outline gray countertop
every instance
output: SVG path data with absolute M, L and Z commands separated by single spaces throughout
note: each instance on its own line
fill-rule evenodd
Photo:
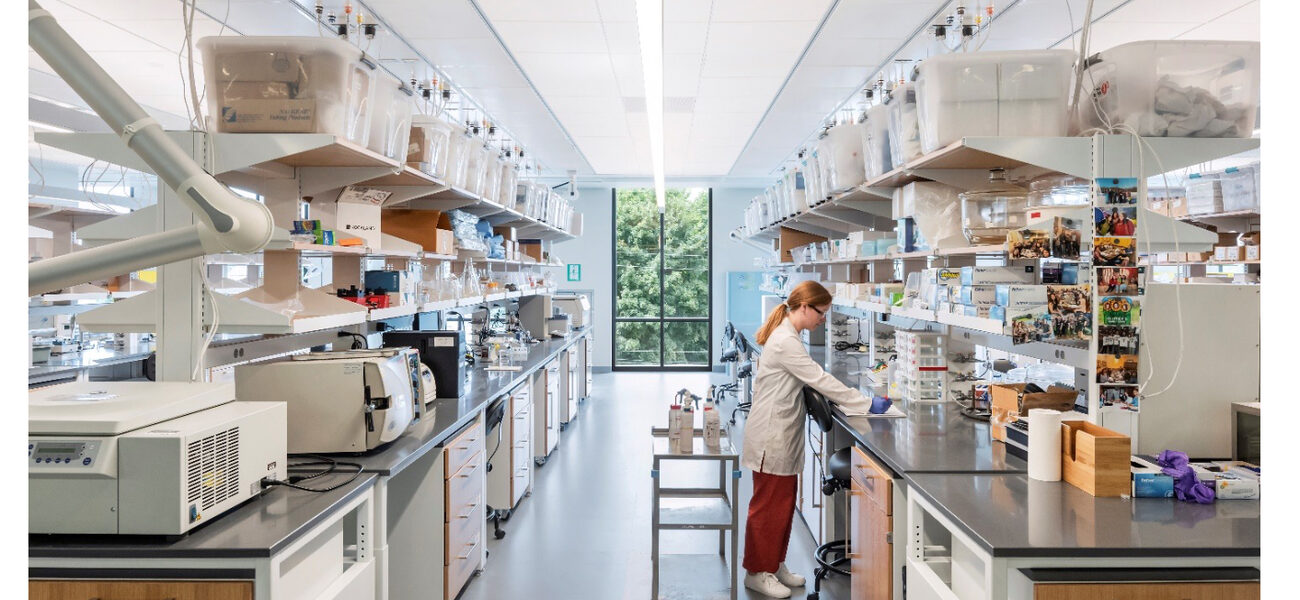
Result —
M 899 476 L 917 473 L 1027 472 L 1027 462 L 1006 453 L 1004 444 L 991 440 L 988 423 L 966 418 L 955 403 L 913 403 L 901 401 L 897 405 L 908 415 L 904 418 L 846 417 L 836 410 L 836 418 L 855 440 Z M 867 389 L 869 381 L 869 365 L 866 357 L 832 353 L 829 360 L 825 359 L 826 350 L 814 347 L 810 352 L 833 375 L 849 386 Z
M 515 363 L 524 367 L 519 372 L 489 372 L 477 365 L 472 368 L 467 392 L 458 399 L 440 399 L 435 402 L 436 412 L 434 419 L 424 419 L 404 435 L 390 444 L 368 455 L 347 459 L 363 464 L 366 471 L 388 476 L 395 475 L 426 453 L 444 442 L 472 420 L 477 414 L 490 406 L 492 402 L 526 381 L 527 377 L 574 344 L 590 330 L 590 326 L 572 332 L 564 339 L 543 341 L 531 347 L 528 359 Z
M 1260 555 L 1260 502 L 1255 500 L 1224 500 L 1207 505 L 1152 498 L 1097 498 L 1065 482 L 1037 482 L 1022 474 L 912 474 L 907 477 L 914 493 L 918 493 L 994 557 L 1146 557 L 1233 556 L 1254 557 Z
M 373 486 L 377 478 L 375 474 L 363 473 L 354 481 L 336 490 L 323 493 L 315 493 L 281 487 L 277 487 L 214 519 L 209 523 L 174 541 L 161 541 L 156 537 L 111 536 L 29 535 L 29 557 L 66 559 L 87 558 L 255 558 L 270 557 L 285 548 L 341 507 Z M 349 475 L 332 475 L 311 481 L 313 486 L 326 487 L 345 481 Z

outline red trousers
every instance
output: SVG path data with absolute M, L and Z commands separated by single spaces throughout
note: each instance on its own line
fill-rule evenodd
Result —
M 752 475 L 753 489 L 747 520 L 743 565 L 747 571 L 775 573 L 785 558 L 789 543 L 797 490 L 797 475 L 773 475 L 754 471 Z

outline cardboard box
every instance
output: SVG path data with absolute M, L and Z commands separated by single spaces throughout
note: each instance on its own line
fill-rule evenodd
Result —
M 1013 284 L 1031 284 L 1036 283 L 1036 266 L 1027 266 L 995 267 L 962 267 L 960 279 L 962 285 Z
M 1165 199 L 1150 199 L 1150 211 L 1159 214 L 1167 216 L 1169 213 L 1169 202 Z
M 1260 245 L 1261 241 L 1261 231 L 1255 231 L 1239 235 L 1238 239 L 1247 246 L 1254 245 Z
M 219 131 L 230 133 L 308 133 L 316 131 L 316 99 L 231 99 L 222 101 L 218 118 Z
M 1245 247 L 1232 245 L 1234 246 L 1215 246 L 1215 260 L 1220 262 L 1227 261 L 1232 261 L 1243 260 L 1245 256 Z
M 1181 196 L 1168 199 L 1167 204 L 1167 216 L 1174 218 L 1184 217 L 1189 216 L 1188 205 L 1186 198 Z
M 494 235 L 501 235 L 505 241 L 514 241 L 518 239 L 517 231 L 516 227 L 498 226 L 493 228 Z
M 1234 232 L 1218 232 L 1218 241 L 1216 246 L 1237 246 L 1239 242 L 1239 234 Z
M 961 286 L 962 272 L 961 268 L 937 268 L 935 271 L 935 280 L 938 285 L 945 286 L 950 286 L 954 287 Z
M 455 255 L 454 237 L 450 220 L 446 214 L 439 211 L 406 209 L 389 209 L 381 211 L 381 228 L 384 233 L 421 245 L 426 253 L 449 255 Z
M 1255 245 L 1251 246 L 1244 246 L 1244 259 L 1247 260 L 1254 261 L 1261 260 L 1260 247 L 1262 246 Z
M 1129 437 L 1086 421 L 1067 421 L 1062 423 L 1062 476 L 1065 481 L 1096 497 L 1117 497 L 1130 494 L 1132 490 L 1131 457 L 1131 442 Z
M 815 243 L 826 242 L 827 238 L 799 231 L 785 227 L 781 227 L 779 232 L 778 243 L 778 256 L 781 262 L 793 262 L 793 257 L 790 250 Z
M 521 254 L 531 257 L 539 263 L 545 262 L 545 258 L 542 246 L 541 240 L 533 239 L 527 239 L 525 240 L 519 240 L 519 246 Z
M 1004 307 L 1018 307 L 1032 305 L 1047 305 L 1047 287 L 1042 285 L 996 285 L 995 297 L 996 305 Z
M 962 305 L 964 316 L 970 317 L 987 318 L 991 318 L 991 305 L 981 306 Z
M 991 386 L 992 399 L 990 429 L 993 440 L 1005 441 L 1005 423 L 1017 420 L 1021 416 L 1027 416 L 1030 409 L 1043 408 L 1063 411 L 1072 411 L 1078 394 L 1072 389 L 1054 386 L 1041 393 L 1022 393 L 1027 384 L 1017 383 L 1015 384 L 998 384 Z

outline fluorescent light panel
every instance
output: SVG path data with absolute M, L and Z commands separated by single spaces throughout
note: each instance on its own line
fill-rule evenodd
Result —
M 648 124 L 652 167 L 657 205 L 661 212 L 665 209 L 664 122 L 663 91 L 664 87 L 663 26 L 663 0 L 636 0 L 636 6 Z

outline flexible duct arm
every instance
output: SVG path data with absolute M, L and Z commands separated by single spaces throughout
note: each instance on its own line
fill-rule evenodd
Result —
M 66 32 L 35 0 L 29 0 L 29 45 L 123 140 L 196 215 L 201 221 L 195 225 L 36 262 L 29 266 L 29 294 L 34 295 L 74 284 L 219 252 L 251 253 L 262 249 L 271 239 L 274 229 L 270 211 L 261 203 L 236 196 L 204 170 L 183 150 L 168 137 L 160 125 L 145 112 Z

